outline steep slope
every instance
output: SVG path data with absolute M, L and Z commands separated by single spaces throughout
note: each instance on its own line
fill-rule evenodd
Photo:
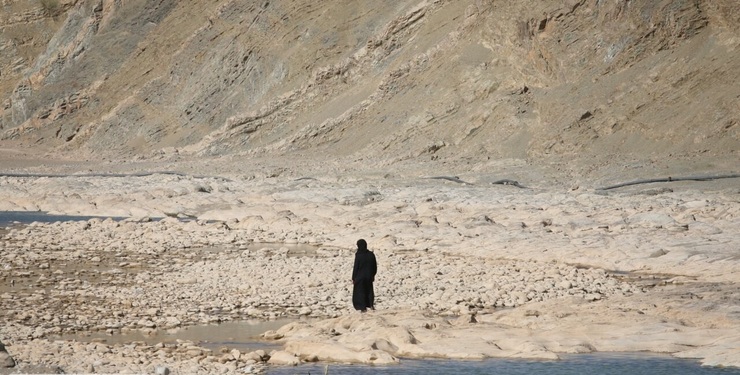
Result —
M 11 91 L 0 93 L 6 105 L 0 115 L 3 137 L 66 150 L 118 157 L 177 152 L 181 155 L 270 154 L 294 153 L 351 158 L 375 157 L 390 163 L 408 159 L 485 161 L 490 159 L 517 158 L 537 162 L 559 159 L 587 161 L 586 168 L 638 159 L 672 158 L 740 161 L 740 61 L 740 5 L 732 0 L 550 1 L 324 1 L 114 1 L 67 2 L 66 20 Z
M 31 115 L 25 109 L 21 98 L 29 94 L 22 82 L 25 72 L 29 71 L 40 54 L 46 49 L 47 45 L 57 29 L 63 24 L 65 11 L 74 5 L 72 1 L 55 2 L 53 7 L 49 6 L 45 7 L 41 1 L 4 0 L 0 4 L 0 115 L 2 115 L 0 122 L 0 129 L 25 121 Z

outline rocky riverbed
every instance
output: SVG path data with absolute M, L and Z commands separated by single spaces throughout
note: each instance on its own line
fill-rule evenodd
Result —
M 434 178 L 351 174 L 306 178 L 257 174 L 216 177 L 167 174 L 128 176 L 0 176 L 0 210 L 24 210 L 115 217 L 9 226 L 0 232 L 0 320 L 0 338 L 16 365 L 5 372 L 60 368 L 66 372 L 151 372 L 168 370 L 191 373 L 261 372 L 267 364 L 294 364 L 303 361 L 394 363 L 405 357 L 481 358 L 500 357 L 557 359 L 559 353 L 646 350 L 696 358 L 709 365 L 740 366 L 740 317 L 737 268 L 740 205 L 737 186 L 679 185 L 674 189 L 637 187 L 609 193 L 586 188 L 564 189 L 532 184 L 526 187 L 495 184 L 493 176 Z M 191 341 L 160 343 L 61 340 L 62 335 L 98 333 L 117 335 L 135 331 L 151 335 L 194 325 L 251 319 L 275 319 L 293 316 L 297 321 L 263 335 L 264 344 L 280 344 L 284 350 L 243 352 L 227 347 L 211 350 Z M 377 256 L 380 269 L 376 282 L 377 309 L 365 315 L 352 311 L 350 278 L 354 241 L 364 237 Z

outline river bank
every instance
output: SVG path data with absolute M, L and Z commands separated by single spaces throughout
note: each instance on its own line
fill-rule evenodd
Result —
M 706 365 L 740 366 L 738 274 L 738 188 L 732 180 L 716 186 L 707 182 L 632 187 L 604 193 L 588 187 L 541 183 L 541 179 L 522 180 L 533 173 L 511 167 L 510 174 L 439 175 L 421 169 L 414 176 L 398 169 L 392 174 L 359 173 L 349 166 L 332 175 L 333 168 L 303 176 L 296 170 L 278 172 L 265 164 L 214 176 L 204 162 L 173 174 L 0 177 L 1 210 L 127 218 L 119 220 L 96 218 L 80 221 L 37 222 L 4 230 L 0 244 L 0 295 L 4 306 L 0 338 L 21 369 L 29 365 L 57 366 L 68 372 L 152 372 L 161 365 L 178 372 L 203 373 L 262 370 L 263 355 L 204 348 L 192 342 L 159 345 L 146 343 L 83 343 L 54 339 L 60 335 L 90 332 L 113 334 L 131 331 L 151 333 L 202 324 L 252 319 L 307 318 L 264 334 L 265 343 L 284 348 L 273 355 L 273 363 L 304 361 L 394 363 L 400 358 L 557 358 L 564 353 L 607 351 L 651 351 L 698 359 Z M 349 278 L 355 240 L 365 238 L 378 258 L 380 270 L 376 280 L 377 310 L 365 315 L 351 311 Z M 493 184 L 502 177 L 516 179 L 523 186 Z M 44 173 L 44 167 L 24 168 L 25 173 Z M 166 165 L 145 165 L 153 170 L 167 170 Z M 313 245 L 298 252 L 294 244 Z

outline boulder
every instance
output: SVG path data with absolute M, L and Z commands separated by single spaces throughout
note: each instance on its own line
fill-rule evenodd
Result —
M 300 359 L 293 354 L 285 351 L 275 351 L 270 357 L 268 361 L 269 364 L 278 365 L 286 365 L 295 366 L 300 363 Z
M 380 350 L 392 354 L 398 351 L 398 347 L 392 343 L 384 339 L 376 339 L 371 346 L 372 349 Z
M 266 340 L 278 340 L 283 339 L 284 335 L 280 333 L 273 330 L 269 330 L 260 335 Z
M 314 357 L 321 361 L 364 364 L 394 364 L 400 362 L 397 358 L 390 354 L 382 350 L 354 350 L 343 345 L 332 343 L 310 342 L 296 341 L 290 342 L 286 345 L 286 349 L 298 353 L 303 357 Z
M 246 362 L 252 360 L 250 361 L 258 362 L 262 362 L 264 358 L 264 353 L 252 352 L 247 352 L 249 353 L 244 353 L 240 354 L 240 360 Z
M 230 352 L 230 353 L 235 360 L 239 360 L 241 356 L 241 352 L 237 349 L 232 349 Z

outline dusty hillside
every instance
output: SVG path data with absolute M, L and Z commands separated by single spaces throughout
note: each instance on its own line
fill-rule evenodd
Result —
M 67 152 L 118 157 L 164 155 L 284 154 L 381 159 L 386 163 L 413 160 L 484 165 L 489 160 L 514 158 L 534 164 L 567 159 L 581 174 L 638 160 L 673 162 L 692 170 L 715 171 L 733 169 L 740 158 L 740 5 L 736 0 L 541 1 L 487 0 L 443 1 L 177 1 L 171 0 L 5 1 L 0 9 L 0 128 L 2 139 Z

